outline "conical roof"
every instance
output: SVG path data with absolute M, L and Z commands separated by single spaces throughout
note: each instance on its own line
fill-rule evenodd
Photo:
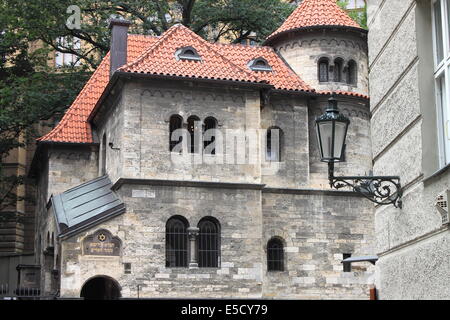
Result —
M 308 27 L 325 26 L 337 26 L 355 28 L 361 29 L 360 25 L 349 16 L 336 2 L 336 0 L 304 0 L 283 24 L 283 25 L 267 38 L 266 43 L 270 41 L 279 35 L 294 30 Z

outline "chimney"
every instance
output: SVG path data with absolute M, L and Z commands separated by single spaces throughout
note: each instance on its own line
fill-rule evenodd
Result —
M 128 29 L 132 22 L 122 19 L 111 19 L 109 25 L 110 30 L 111 28 L 111 37 L 110 60 L 110 79 L 116 70 L 121 67 L 127 63 L 127 45 Z

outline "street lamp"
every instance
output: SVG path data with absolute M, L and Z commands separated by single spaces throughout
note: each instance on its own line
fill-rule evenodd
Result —
M 345 142 L 350 121 L 348 118 L 341 114 L 338 108 L 338 102 L 333 96 L 328 100 L 329 104 L 324 114 L 316 119 L 316 130 L 320 154 L 322 162 L 328 163 L 328 171 L 330 186 L 336 189 L 347 187 L 351 188 L 373 202 L 382 205 L 387 205 L 392 204 L 396 207 L 402 207 L 401 198 L 402 194 L 400 180 L 399 176 L 348 176 L 334 177 L 334 165 L 339 162 L 343 162 L 345 147 Z

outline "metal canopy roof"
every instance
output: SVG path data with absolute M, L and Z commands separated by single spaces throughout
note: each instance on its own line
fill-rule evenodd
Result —
M 361 262 L 370 262 L 373 264 L 375 264 L 378 260 L 378 256 L 363 256 L 359 257 L 352 257 L 342 260 L 341 264 L 342 263 L 346 263 Z
M 61 194 L 52 197 L 51 201 L 57 224 L 59 233 L 59 237 L 63 237 L 72 235 L 92 226 L 125 212 L 125 205 L 111 189 L 112 184 L 108 176 L 103 176 L 71 189 Z

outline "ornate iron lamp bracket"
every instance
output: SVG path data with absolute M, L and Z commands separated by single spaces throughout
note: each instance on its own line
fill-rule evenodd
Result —
M 330 186 L 333 188 L 338 189 L 349 187 L 355 192 L 359 193 L 369 200 L 380 205 L 393 205 L 397 208 L 402 208 L 402 191 L 400 181 L 400 177 L 396 176 L 346 176 L 334 177 L 334 163 L 328 163 L 329 177 Z

